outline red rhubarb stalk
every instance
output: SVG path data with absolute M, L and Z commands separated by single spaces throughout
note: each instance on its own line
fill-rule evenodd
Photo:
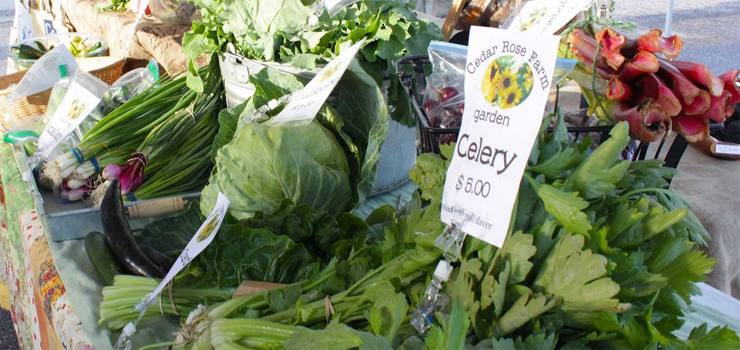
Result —
M 620 80 L 615 74 L 610 79 L 608 83 L 606 92 L 605 94 L 608 99 L 615 101 L 625 101 L 629 99 L 633 96 L 632 89 L 629 85 Z
M 689 143 L 694 143 L 705 140 L 708 135 L 709 131 L 709 123 L 707 119 L 696 116 L 678 115 L 680 116 L 674 117 L 674 126 L 677 132 L 679 132 Z
M 712 97 L 709 109 L 705 112 L 697 116 L 707 119 L 709 119 L 717 123 L 724 123 L 727 117 L 731 116 L 734 112 L 734 105 L 730 104 L 729 102 L 732 96 L 729 91 L 723 91 L 720 97 Z
M 652 142 L 658 140 L 665 132 L 670 127 L 671 119 L 663 109 L 656 103 L 650 99 L 646 99 L 638 105 L 633 107 L 620 103 L 616 104 L 613 115 L 616 121 L 628 121 L 631 136 L 641 141 Z
M 600 55 L 605 58 L 606 62 L 612 69 L 617 70 L 621 67 L 625 60 L 625 58 L 620 51 L 626 42 L 626 38 L 623 34 L 619 34 L 610 28 L 606 28 L 597 34 L 595 38 L 600 48 Z
M 596 59 L 597 61 L 597 51 L 598 45 L 595 39 L 586 34 L 581 28 L 577 28 L 572 33 L 570 37 L 570 47 L 573 54 L 589 68 L 593 67 Z M 605 79 L 609 79 L 614 72 L 612 68 L 608 66 L 603 57 L 598 57 L 598 61 L 596 65 L 598 75 Z
M 681 111 L 682 107 L 680 102 L 676 96 L 666 84 L 655 74 L 647 74 L 641 79 L 637 85 L 645 97 L 651 98 L 664 109 L 667 114 L 671 116 L 677 116 Z
M 704 113 L 709 107 L 711 101 L 709 93 L 699 88 L 670 63 L 664 60 L 659 60 L 660 66 L 659 75 L 672 89 L 681 102 L 684 107 L 683 114 L 692 115 Z
M 732 96 L 728 103 L 733 105 L 739 103 L 740 103 L 740 80 L 739 78 L 740 70 L 735 70 L 724 73 L 718 77 L 724 84 L 724 89 L 730 92 Z
M 683 43 L 681 39 L 676 35 L 666 38 L 661 37 L 662 35 L 662 31 L 658 29 L 654 29 L 635 40 L 628 40 L 622 48 L 622 52 L 625 56 L 630 57 L 640 51 L 646 51 L 654 53 L 663 53 L 667 58 L 672 59 L 677 57 L 680 53 Z
M 658 71 L 660 67 L 657 57 L 652 53 L 644 51 L 640 51 L 633 58 L 623 65 L 619 73 L 619 79 L 626 82 L 630 82 L 646 74 L 659 72 Z
M 724 83 L 702 64 L 696 62 L 680 61 L 670 61 L 670 64 L 679 70 L 684 76 L 707 89 L 711 95 L 717 97 L 721 96 L 724 89 Z

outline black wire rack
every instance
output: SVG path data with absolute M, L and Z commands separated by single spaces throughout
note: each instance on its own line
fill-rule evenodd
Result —
M 441 128 L 432 126 L 426 113 L 422 107 L 423 99 L 426 86 L 426 76 L 431 73 L 431 64 L 427 55 L 419 55 L 400 58 L 395 63 L 395 68 L 403 88 L 410 97 L 412 112 L 415 116 L 419 133 L 418 148 L 421 153 L 439 153 L 440 139 L 450 135 L 456 137 L 459 132 L 459 128 Z M 651 142 L 637 141 L 631 142 L 632 152 L 630 152 L 632 160 L 645 160 L 649 153 L 649 149 L 658 147 L 651 158 L 655 159 L 659 158 L 664 147 L 669 147 L 663 158 L 664 166 L 673 168 L 677 167 L 684 152 L 689 144 L 685 138 L 677 134 L 671 143 L 668 132 L 659 141 Z M 589 135 L 597 135 L 602 142 L 608 139 L 612 126 L 568 126 L 568 133 L 577 139 Z M 557 88 L 555 104 L 557 110 L 559 94 L 559 88 Z M 711 124 L 711 130 L 722 128 L 722 125 Z M 552 127 L 547 130 L 552 131 Z

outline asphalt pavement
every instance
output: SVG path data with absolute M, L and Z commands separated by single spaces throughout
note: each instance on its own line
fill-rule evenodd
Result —
M 675 0 L 673 12 L 672 34 L 678 34 L 683 40 L 684 44 L 682 52 L 678 59 L 683 60 L 701 62 L 718 75 L 732 69 L 740 69 L 740 0 L 703 0 L 699 1 Z M 670 0 L 616 0 L 614 18 L 634 22 L 640 27 L 634 33 L 643 33 L 653 28 L 664 29 L 666 16 L 669 6 Z

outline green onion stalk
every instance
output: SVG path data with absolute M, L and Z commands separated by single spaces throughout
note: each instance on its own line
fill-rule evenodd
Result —
M 166 191 L 172 193 L 182 188 L 194 189 L 203 184 L 203 176 L 211 167 L 210 160 L 205 159 L 219 127 L 217 113 L 223 106 L 223 88 L 220 74 L 215 66 L 211 64 L 206 74 L 208 84 L 203 93 L 194 94 L 192 101 L 170 114 L 158 120 L 156 125 L 152 128 L 124 165 L 117 166 L 119 176 L 107 173 L 106 182 L 94 190 L 91 196 L 94 204 L 98 204 L 112 179 L 117 177 L 121 183 L 121 194 L 132 200 L 138 199 L 134 193 L 144 182 L 154 178 L 158 187 L 148 187 L 141 193 L 145 199 L 158 196 Z M 167 182 L 170 188 L 161 188 L 163 182 Z M 193 156 L 199 156 L 198 162 L 194 163 Z
M 77 167 L 86 161 L 97 158 L 101 154 L 116 148 L 131 153 L 138 147 L 152 128 L 158 124 L 157 120 L 181 108 L 177 107 L 181 99 L 186 103 L 192 100 L 194 93 L 189 93 L 184 77 L 175 79 L 165 75 L 156 84 L 117 108 L 103 118 L 90 129 L 76 147 L 58 156 L 51 162 L 45 163 L 44 172 L 57 186 L 75 171 Z

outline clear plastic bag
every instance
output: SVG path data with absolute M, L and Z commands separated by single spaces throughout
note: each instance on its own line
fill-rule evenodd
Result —
M 432 68 L 432 72 L 427 78 L 423 107 L 431 127 L 436 128 L 460 128 L 464 107 L 464 69 L 466 61 L 467 47 L 462 45 L 453 44 L 445 42 L 434 41 L 429 44 L 428 51 Z M 454 141 L 454 134 L 450 140 L 439 140 L 444 144 Z
M 156 79 L 148 68 L 138 68 L 128 72 L 115 81 L 106 91 L 97 110 L 93 118 L 97 117 L 101 118 L 106 115 L 119 106 L 128 101 L 154 84 Z

